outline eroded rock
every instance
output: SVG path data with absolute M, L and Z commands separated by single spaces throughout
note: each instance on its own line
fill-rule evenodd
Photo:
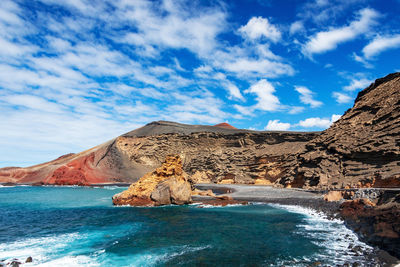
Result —
M 180 157 L 181 156 L 171 155 L 166 157 L 165 162 L 158 168 L 152 172 L 146 174 L 135 183 L 134 183 L 126 190 L 113 196 L 113 205 L 149 206 L 175 204 L 179 205 L 186 204 L 191 202 L 191 185 L 188 181 L 186 175 L 182 169 L 182 161 Z

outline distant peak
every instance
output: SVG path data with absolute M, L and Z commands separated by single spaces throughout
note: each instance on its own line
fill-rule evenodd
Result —
M 220 123 L 213 126 L 216 127 L 228 129 L 237 129 L 237 128 L 229 124 L 224 122 L 225 123 Z

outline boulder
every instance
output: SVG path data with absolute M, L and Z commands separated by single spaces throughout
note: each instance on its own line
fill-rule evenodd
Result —
M 324 195 L 324 200 L 329 202 L 338 201 L 342 200 L 343 198 L 343 193 L 340 191 L 332 191 L 328 192 L 328 193 Z
M 152 206 L 174 204 L 181 205 L 186 204 L 191 202 L 191 193 L 192 195 L 191 185 L 182 169 L 182 161 L 179 155 L 170 155 L 166 157 L 164 164 L 152 172 L 146 174 L 135 183 L 134 183 L 126 190 L 113 196 L 113 205 Z

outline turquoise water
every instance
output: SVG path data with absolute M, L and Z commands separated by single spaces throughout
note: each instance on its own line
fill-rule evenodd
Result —
M 363 262 L 363 257 L 350 253 L 348 248 L 349 244 L 362 246 L 364 250 L 371 250 L 368 246 L 358 241 L 356 236 L 343 226 L 342 222 L 328 220 L 306 209 L 296 207 L 260 204 L 244 206 L 210 207 L 199 205 L 173 206 L 150 208 L 118 207 L 112 206 L 111 197 L 125 188 L 39 187 L 0 187 L 0 260 L 10 261 L 13 257 L 24 260 L 29 256 L 33 256 L 33 263 L 23 266 L 196 266 L 308 266 L 318 261 L 324 265 L 333 265 L 356 260 Z

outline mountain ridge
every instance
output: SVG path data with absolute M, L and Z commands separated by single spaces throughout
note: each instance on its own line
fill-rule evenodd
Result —
M 182 156 L 184 170 L 196 180 L 219 183 L 226 182 L 252 184 L 258 181 L 284 187 L 323 188 L 331 187 L 338 188 L 357 186 L 400 186 L 400 93 L 400 73 L 393 73 L 377 80 L 359 93 L 352 108 L 346 111 L 342 117 L 323 132 L 259 131 L 243 129 L 232 129 L 232 125 L 225 123 L 214 125 L 192 125 L 166 121 L 154 121 L 102 144 L 79 153 L 66 155 L 52 161 L 25 168 L 12 167 L 0 169 L 0 182 L 44 184 L 74 184 L 85 185 L 95 183 L 133 182 L 149 171 L 159 166 L 170 153 Z

